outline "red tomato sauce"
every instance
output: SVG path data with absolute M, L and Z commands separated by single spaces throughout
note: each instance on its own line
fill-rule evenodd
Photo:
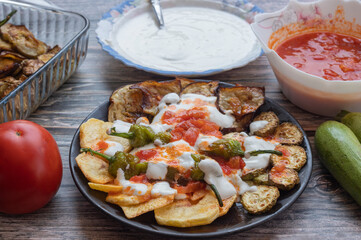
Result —
M 297 36 L 287 40 L 277 47 L 275 51 L 277 52 L 280 57 L 293 66 L 307 73 L 321 77 L 328 80 L 361 80 L 361 39 L 349 36 L 328 32 L 316 32 L 314 33 L 309 33 Z

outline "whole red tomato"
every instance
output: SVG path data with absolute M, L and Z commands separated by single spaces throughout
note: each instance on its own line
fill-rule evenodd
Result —
M 11 214 L 20 214 L 32 212 L 42 207 L 49 202 L 56 193 L 60 185 L 62 177 L 62 162 L 58 147 L 55 140 L 49 132 L 38 124 L 24 120 L 18 120 L 0 124 L 0 212 Z

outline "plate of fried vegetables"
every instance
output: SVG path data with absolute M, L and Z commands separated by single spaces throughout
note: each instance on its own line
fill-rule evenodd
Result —
M 306 135 L 297 121 L 284 109 L 264 96 L 264 88 L 236 85 L 215 81 L 194 80 L 179 78 L 163 82 L 148 81 L 124 86 L 114 91 L 109 100 L 96 108 L 83 122 L 74 136 L 70 150 L 70 167 L 74 181 L 82 194 L 97 207 L 117 220 L 150 232 L 183 237 L 208 237 L 222 235 L 251 228 L 268 220 L 284 211 L 298 198 L 305 188 L 310 177 L 312 169 L 312 160 L 311 149 Z

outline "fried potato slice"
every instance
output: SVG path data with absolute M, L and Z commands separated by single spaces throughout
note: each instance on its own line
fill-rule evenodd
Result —
M 235 86 L 236 87 L 229 88 L 219 87 L 217 91 L 218 95 L 218 106 L 220 110 L 224 112 L 231 111 L 236 118 L 235 124 L 231 129 L 238 132 L 245 130 L 252 118 L 254 113 L 264 102 L 264 88 L 257 87 Z
M 300 182 L 300 180 L 298 174 L 295 170 L 287 168 L 283 168 L 282 170 L 279 170 L 277 166 L 275 166 L 270 170 L 269 175 L 269 180 L 271 184 L 277 187 L 282 190 L 287 190 L 285 191 L 291 190 L 294 186 Z
M 111 184 L 102 184 L 90 182 L 88 182 L 89 187 L 92 189 L 100 191 L 109 193 L 110 192 L 119 192 L 121 191 L 123 187 L 119 185 Z
M 158 105 L 160 101 L 163 97 L 164 96 L 169 93 L 175 93 L 179 95 L 181 90 L 181 83 L 179 79 L 175 79 L 175 80 L 160 82 L 152 81 L 147 81 L 136 84 L 130 87 L 130 89 L 138 89 L 142 91 L 143 93 L 143 100 L 141 105 L 143 109 L 143 113 L 148 114 L 154 116 L 157 114 L 158 110 Z
M 181 94 L 188 94 L 186 93 L 198 94 L 206 96 L 215 96 L 216 94 L 216 90 L 218 86 L 218 82 L 217 81 L 214 81 L 210 82 L 195 82 L 188 85 L 184 88 L 182 89 Z
M 274 132 L 279 124 L 279 119 L 275 113 L 273 112 L 262 112 L 262 113 L 255 117 L 254 121 L 267 121 L 268 123 L 266 126 L 259 130 L 254 132 L 254 134 L 258 136 L 265 137 L 269 136 L 274 133 Z
M 279 145 L 274 149 L 283 152 L 284 154 L 283 156 L 279 156 L 274 154 L 272 154 L 270 158 L 272 165 L 276 166 L 274 165 L 284 164 L 286 168 L 295 169 L 293 170 L 299 171 L 305 164 L 307 160 L 307 156 L 305 151 L 302 147 L 298 146 Z
M 257 191 L 253 192 L 247 192 L 241 195 L 241 202 L 243 206 L 249 213 L 254 214 L 260 214 L 268 211 L 276 204 L 277 200 L 280 195 L 278 188 L 274 186 L 270 186 L 260 185 L 261 186 L 257 186 Z
M 130 143 L 128 139 L 122 138 L 121 137 L 111 136 L 106 133 L 108 129 L 112 127 L 113 123 L 109 122 L 105 122 L 97 119 L 91 118 L 80 126 L 80 146 L 83 148 L 87 148 L 87 147 L 91 148 L 94 144 L 101 140 L 107 140 L 117 142 L 121 144 L 124 148 L 124 152 L 129 152 L 131 149 Z
M 107 197 L 106 196 L 106 201 L 120 206 L 126 206 L 137 205 L 145 202 L 149 200 L 150 198 L 150 194 L 147 194 L 143 196 L 129 195 L 128 195 L 121 193 L 109 193 Z
M 135 123 L 138 118 L 144 116 L 142 107 L 143 95 L 142 91 L 139 89 L 133 89 L 129 88 L 134 85 L 126 85 L 114 91 L 111 96 L 109 100 L 110 104 L 108 111 L 108 121 L 113 122 L 116 120 L 120 120 L 131 123 Z
M 122 209 L 124 213 L 127 218 L 133 218 L 145 213 L 164 207 L 170 204 L 174 201 L 174 195 L 167 195 L 169 196 L 157 197 L 159 198 L 154 198 L 148 201 L 137 205 L 129 206 L 120 206 Z
M 234 196 L 228 198 L 224 200 L 223 201 L 223 207 L 219 207 L 220 209 L 219 216 L 222 216 L 226 214 L 233 205 L 236 200 L 237 196 L 238 195 L 234 195 Z
M 33 34 L 23 25 L 15 25 L 8 23 L 0 28 L 2 36 L 4 40 L 12 44 L 13 47 L 17 50 L 23 55 L 31 58 L 35 58 L 40 55 L 46 53 L 49 47 L 43 42 L 35 38 Z
M 191 201 L 196 201 L 204 197 L 208 192 L 209 191 L 205 189 L 201 189 L 193 193 L 191 197 L 190 198 Z
M 114 180 L 114 178 L 109 174 L 108 169 L 109 166 L 108 163 L 101 159 L 86 153 L 81 153 L 75 159 L 79 167 L 84 175 L 87 179 L 89 181 L 95 183 L 103 184 L 108 183 Z
M 204 225 L 209 224 L 215 220 L 219 215 L 219 207 L 217 199 L 213 193 L 209 191 L 199 202 L 193 203 L 187 199 L 180 200 L 176 201 L 169 205 L 165 207 L 154 210 L 156 220 L 158 224 L 162 225 L 178 227 L 188 227 Z
M 293 124 L 288 122 L 285 122 L 276 128 L 275 135 L 276 140 L 280 142 L 281 144 L 294 145 L 298 145 L 302 143 L 303 139 L 303 135 L 302 133 L 297 126 Z

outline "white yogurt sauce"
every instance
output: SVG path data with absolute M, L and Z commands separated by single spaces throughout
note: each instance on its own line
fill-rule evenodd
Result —
M 276 145 L 270 142 L 264 140 L 255 136 L 249 136 L 251 137 L 246 137 L 244 141 L 244 145 L 246 152 L 246 158 L 244 158 L 244 160 L 246 164 L 246 168 L 251 169 L 256 169 L 263 168 L 267 167 L 269 163 L 269 159 L 271 154 L 261 154 L 256 156 L 252 156 L 248 157 L 247 152 L 258 150 L 274 150 Z
M 192 157 L 190 156 L 195 153 L 189 152 L 184 152 L 179 158 L 178 156 L 179 161 L 179 165 L 183 167 L 183 168 L 187 170 L 192 168 L 193 166 L 194 168 L 194 161 Z
M 168 182 L 162 181 L 163 182 L 158 182 L 154 184 L 152 189 L 151 191 L 151 195 L 157 197 L 155 196 L 160 196 L 173 195 L 177 193 L 177 190 L 171 188 Z
M 119 185 L 123 186 L 123 188 L 122 192 L 126 194 L 133 195 L 144 195 L 147 191 L 148 188 L 147 185 L 139 183 L 133 183 L 125 179 L 123 170 L 120 167 L 117 171 L 117 179 L 119 183 Z
M 153 18 L 153 14 L 151 11 L 140 14 L 130 18 L 121 18 L 116 19 L 111 32 L 106 42 L 114 49 L 132 62 L 148 67 L 168 71 L 194 71 L 198 72 L 213 69 L 218 69 L 225 68 L 241 60 L 250 53 L 257 43 L 257 41 L 248 23 L 240 17 L 227 12 L 208 8 L 194 7 L 175 7 L 171 8 L 164 8 L 163 13 L 165 21 L 165 28 L 159 29 Z
M 241 174 L 242 174 L 240 170 L 236 173 L 238 174 L 233 174 L 228 177 L 228 179 L 232 182 L 235 187 L 236 185 L 237 194 L 241 195 L 242 194 L 249 191 L 253 192 L 258 190 L 256 186 L 250 186 L 240 178 Z
M 148 179 L 159 180 L 164 180 L 166 176 L 167 172 L 167 164 L 163 162 L 148 162 L 148 166 L 147 168 L 146 175 Z
M 124 148 L 120 143 L 112 141 L 104 141 L 108 144 L 108 148 L 103 152 L 107 155 L 112 156 L 118 151 L 124 151 Z
M 269 122 L 265 120 L 261 120 L 259 121 L 255 121 L 251 123 L 249 127 L 250 129 L 250 135 L 251 135 L 255 134 L 253 133 L 260 130 L 266 126 Z
M 127 133 L 132 125 L 133 124 L 120 120 L 115 120 L 113 123 L 112 128 L 115 128 L 115 131 L 119 133 L 123 133 L 121 132 Z

